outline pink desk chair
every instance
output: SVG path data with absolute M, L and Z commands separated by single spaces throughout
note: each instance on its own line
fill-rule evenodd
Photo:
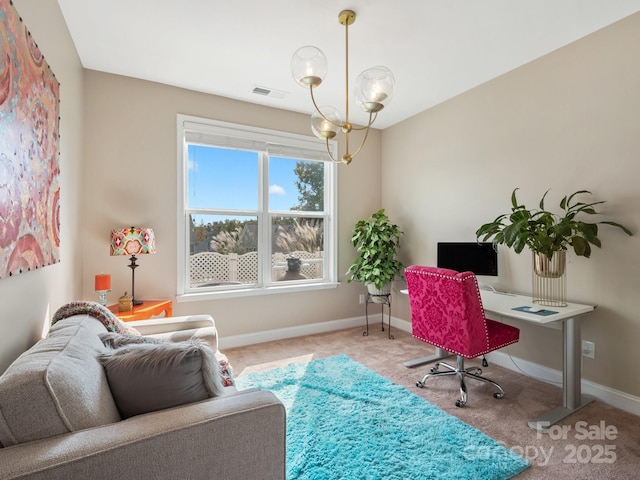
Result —
M 438 362 L 416 385 L 422 389 L 427 378 L 434 376 L 455 375 L 459 378 L 461 398 L 456 401 L 456 406 L 463 407 L 467 402 L 467 389 L 465 383 L 465 376 L 494 385 L 499 391 L 493 394 L 495 398 L 503 398 L 505 393 L 501 386 L 495 382 L 482 376 L 482 370 L 478 367 L 464 368 L 464 358 L 471 359 L 519 341 L 519 329 L 502 323 L 486 319 L 475 275 L 471 272 L 459 273 L 453 270 L 424 266 L 415 266 L 406 267 L 405 274 L 408 287 L 412 321 L 412 331 L 415 338 L 457 355 L 457 366 L 452 366 L 444 362 Z M 440 366 L 448 369 L 444 371 L 439 371 Z M 483 365 L 488 366 L 485 359 Z

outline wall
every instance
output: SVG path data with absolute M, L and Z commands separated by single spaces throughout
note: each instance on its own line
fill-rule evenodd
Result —
M 589 260 L 569 256 L 568 288 L 570 300 L 599 304 L 595 313 L 583 319 L 583 337 L 596 342 L 596 360 L 584 359 L 584 378 L 638 396 L 640 392 L 632 367 L 640 361 L 640 323 L 636 301 L 640 263 L 639 193 L 636 183 L 640 145 L 638 130 L 640 66 L 630 45 L 640 44 L 640 15 L 635 15 L 391 128 L 372 135 L 364 152 L 339 174 L 339 272 L 345 272 L 355 254 L 348 240 L 353 223 L 384 205 L 393 220 L 405 230 L 402 257 L 405 263 L 435 263 L 435 245 L 438 240 L 473 240 L 476 227 L 508 209 L 510 191 L 517 186 L 524 202 L 533 203 L 550 187 L 549 201 L 557 202 L 562 195 L 584 187 L 592 191 L 595 199 L 607 200 L 602 212 L 637 232 L 631 239 L 617 230 L 601 229 L 602 247 Z M 176 171 L 175 114 L 182 113 L 307 134 L 307 116 L 127 78 L 83 70 L 56 2 L 14 1 L 18 10 L 61 84 L 61 263 L 0 281 L 0 371 L 42 334 L 52 314 L 62 303 L 79 298 L 94 299 L 93 276 L 101 270 L 113 274 L 112 303 L 130 284 L 130 271 L 123 259 L 108 256 L 108 235 L 112 227 L 133 224 L 153 226 L 158 236 L 158 254 L 141 259 L 137 285 L 140 296 L 174 298 L 176 279 Z M 362 286 L 344 283 L 337 290 L 175 304 L 175 314 L 207 312 L 213 314 L 223 335 L 234 335 L 363 315 L 356 298 Z M 560 369 L 560 333 L 521 325 L 522 341 L 512 349 L 514 355 Z M 501 248 L 498 288 L 530 292 L 530 258 Z M 401 298 L 394 302 L 394 315 L 409 321 L 408 302 Z
M 2 309 L 0 320 L 0 372 L 4 371 L 15 358 L 42 336 L 53 313 L 63 304 L 80 296 L 81 256 L 79 252 L 82 246 L 78 235 L 81 205 L 79 194 L 82 152 L 82 92 L 83 86 L 82 67 L 56 2 L 37 2 L 22 0 L 13 0 L 16 8 L 41 50 L 61 85 L 60 92 L 61 101 L 60 105 L 61 231 L 60 263 L 43 269 L 21 274 L 15 277 L 0 279 L 0 302 Z
M 594 313 L 582 319 L 582 337 L 596 343 L 596 359 L 583 359 L 583 378 L 640 397 L 635 366 L 640 363 L 640 316 L 637 302 L 640 273 L 640 190 L 636 181 L 640 176 L 640 137 L 638 133 L 640 105 L 640 63 L 634 45 L 640 45 L 640 14 L 636 14 L 574 43 L 382 132 L 382 164 L 383 204 L 406 232 L 402 255 L 405 263 L 435 264 L 437 241 L 475 241 L 474 231 L 482 224 L 509 210 L 511 190 L 520 186 L 519 200 L 535 207 L 543 193 L 550 188 L 546 207 L 557 206 L 562 196 L 583 188 L 592 191 L 594 200 L 607 200 L 601 209 L 604 219 L 616 220 L 630 228 L 636 235 L 630 238 L 618 230 L 603 226 L 600 231 L 603 249 L 595 249 L 590 259 L 568 255 L 568 297 L 572 301 L 599 305 Z M 515 356 L 557 369 L 561 369 L 561 332 L 521 324 L 521 342 L 509 350 Z M 520 255 L 502 247 L 499 251 L 500 277 L 492 281 L 497 288 L 531 293 L 531 258 L 527 250 Z M 394 302 L 395 316 L 410 320 L 407 298 Z
M 134 225 L 155 228 L 157 254 L 140 257 L 136 274 L 136 298 L 175 298 L 177 277 L 177 184 L 176 114 L 181 113 L 311 136 L 308 116 L 181 89 L 161 84 L 93 71 L 85 71 L 85 163 L 83 241 L 87 247 L 83 255 L 83 294 L 85 299 L 96 299 L 92 282 L 97 272 L 111 273 L 113 290 L 108 301 L 113 304 L 123 292 L 131 289 L 131 273 L 126 257 L 109 257 L 109 235 L 112 228 Z M 362 315 L 362 306 L 358 304 L 358 293 L 365 291 L 361 285 L 344 283 L 336 289 L 199 302 L 174 303 L 174 315 L 208 313 L 213 316 L 223 337 L 347 318 Z M 338 216 L 340 281 L 356 254 L 349 242 L 353 225 L 380 207 L 380 131 L 372 131 L 363 152 L 348 166 L 339 166 Z

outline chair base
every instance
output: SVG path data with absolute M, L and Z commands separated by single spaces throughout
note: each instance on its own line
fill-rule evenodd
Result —
M 453 375 L 457 375 L 460 381 L 460 392 L 461 398 L 455 401 L 456 407 L 464 407 L 467 402 L 467 390 L 465 382 L 465 377 L 472 378 L 495 386 L 499 390 L 494 394 L 494 398 L 500 399 L 504 397 L 505 393 L 501 386 L 497 383 L 485 377 L 481 376 L 482 372 L 481 368 L 477 367 L 470 367 L 465 369 L 464 364 L 464 357 L 457 356 L 457 366 L 455 367 L 443 362 L 438 362 L 432 367 L 431 372 L 425 375 L 420 381 L 416 382 L 416 387 L 423 388 L 427 378 L 432 377 Z M 440 366 L 446 367 L 449 370 L 443 371 L 438 371 Z M 486 361 L 482 364 L 485 365 Z

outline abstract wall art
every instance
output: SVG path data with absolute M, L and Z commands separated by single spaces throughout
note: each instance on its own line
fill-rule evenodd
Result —
M 55 264 L 60 261 L 59 109 L 59 84 L 37 45 L 10 0 L 0 0 L 0 279 Z

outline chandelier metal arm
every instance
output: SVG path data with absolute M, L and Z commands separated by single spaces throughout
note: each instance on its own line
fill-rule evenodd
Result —
M 367 125 L 359 127 L 356 127 L 352 125 L 352 130 L 359 131 L 365 130 L 369 128 L 375 121 L 377 117 L 377 112 L 370 112 L 369 119 L 369 121 Z
M 337 160 L 333 155 L 329 143 L 329 138 L 326 138 L 326 149 L 329 156 L 331 160 L 335 163 L 342 163 L 347 165 L 350 164 L 352 159 L 359 154 L 363 147 L 367 139 L 370 127 L 373 122 L 370 118 L 368 125 L 359 129 L 360 130 L 365 130 L 365 132 L 358 148 L 353 154 L 349 154 L 349 132 L 345 133 L 345 150 L 346 152 L 342 159 L 343 160 Z M 370 117 L 375 115 L 376 114 L 370 113 Z
M 355 130 L 365 130 L 365 132 L 358 148 L 353 154 L 349 154 L 349 132 L 344 132 L 345 138 L 345 154 L 341 160 L 337 160 L 333 155 L 329 143 L 330 138 L 328 136 L 325 140 L 326 150 L 330 158 L 334 163 L 338 163 L 349 164 L 353 158 L 359 154 L 363 147 L 366 141 L 368 136 L 369 130 L 371 126 L 375 120 L 377 113 L 371 112 L 369 120 L 367 126 L 352 129 Z
M 346 123 L 337 123 L 326 117 L 317 104 L 314 96 L 313 91 L 315 87 L 312 86 L 309 88 L 313 105 L 315 109 L 322 118 L 329 123 L 339 128 L 344 128 Z M 368 124 L 363 126 L 358 127 L 351 125 L 351 130 L 360 131 L 368 129 L 375 121 L 379 112 L 370 112 Z
M 329 156 L 331 160 L 335 163 L 343 163 L 339 160 L 336 160 L 331 151 L 331 149 L 329 143 L 329 138 L 327 138 L 326 141 L 326 149 Z
M 357 150 L 352 154 L 350 154 L 350 158 L 352 158 L 358 155 L 362 149 L 367 139 L 371 124 L 372 124 L 371 117 L 368 126 L 363 129 L 365 129 L 365 133 L 363 137 Z M 373 114 L 370 114 L 370 118 L 371 116 Z
M 313 105 L 315 109 L 322 118 L 327 122 L 335 126 L 336 127 L 340 128 L 344 127 L 342 123 L 337 123 L 328 118 L 320 109 L 317 104 L 314 96 L 313 91 L 315 87 L 311 86 L 309 90 L 310 90 L 311 97 Z

